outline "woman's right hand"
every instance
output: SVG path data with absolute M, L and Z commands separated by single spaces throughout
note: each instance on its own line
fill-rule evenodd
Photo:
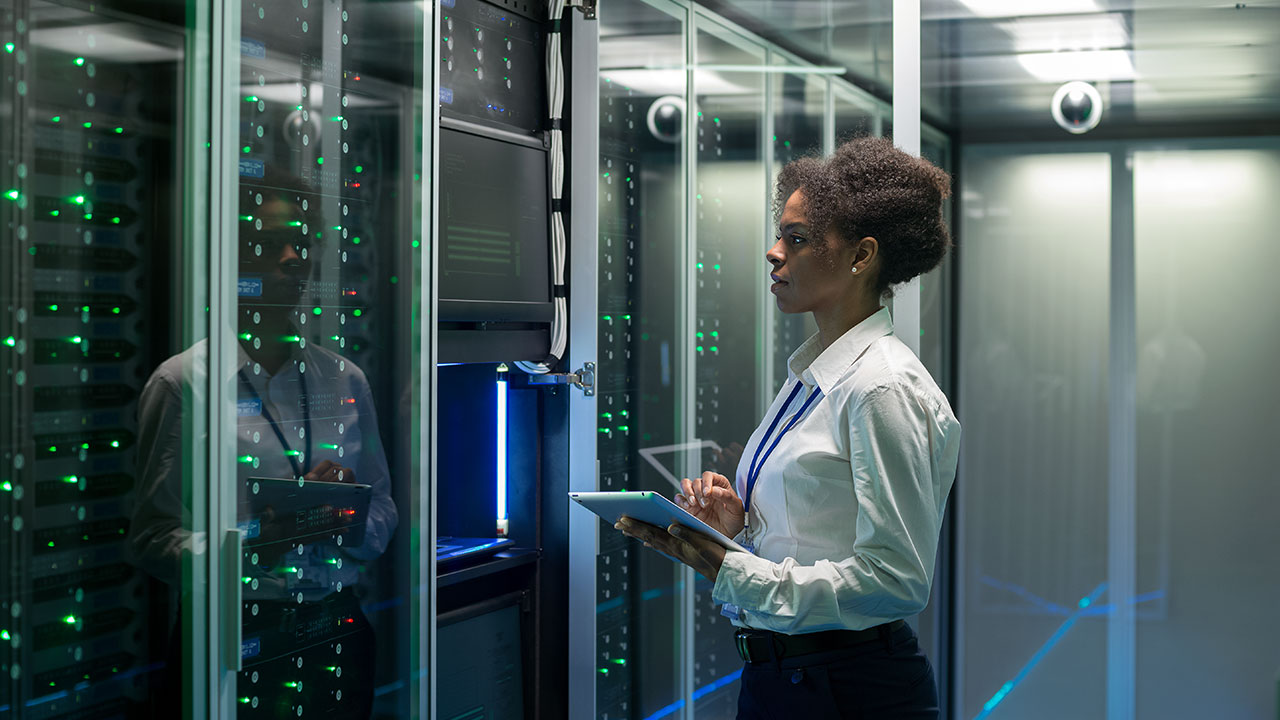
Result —
M 695 517 L 703 521 L 729 538 L 735 537 L 745 526 L 745 515 L 743 505 L 731 482 L 727 477 L 707 470 L 701 477 L 692 480 L 685 478 L 682 482 L 683 493 L 675 495 L 676 503 Z

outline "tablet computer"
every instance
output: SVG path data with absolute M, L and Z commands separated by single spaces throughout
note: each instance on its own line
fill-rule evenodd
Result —
M 316 481 L 309 482 L 292 478 L 251 477 L 244 481 L 245 489 L 240 495 L 238 526 L 242 532 L 246 546 L 286 540 L 314 542 L 326 536 L 342 535 L 334 541 L 341 545 L 356 547 L 362 544 L 371 497 L 371 486 L 366 484 Z M 264 532 L 266 524 L 272 524 L 272 532 Z
M 616 523 L 619 518 L 625 515 L 640 521 L 664 528 L 674 523 L 686 526 L 709 537 L 726 549 L 747 552 L 740 545 L 656 492 L 646 491 L 624 492 L 570 492 L 569 497 L 611 524 Z

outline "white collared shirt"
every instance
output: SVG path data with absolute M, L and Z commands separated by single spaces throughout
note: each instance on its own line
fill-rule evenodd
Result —
M 888 309 L 882 308 L 823 350 L 815 333 L 789 358 L 789 377 L 747 444 L 735 476 L 738 494 L 745 498 L 748 471 L 773 417 L 784 412 L 761 456 L 812 393 L 822 393 L 766 458 L 752 492 L 745 538 L 756 553 L 728 552 L 713 588 L 713 599 L 739 607 L 738 625 L 792 634 L 833 629 L 863 629 L 914 615 L 927 605 L 944 508 L 957 468 L 960 428 L 947 400 L 913 352 L 894 336 Z M 804 386 L 787 408 L 782 408 L 798 382 Z

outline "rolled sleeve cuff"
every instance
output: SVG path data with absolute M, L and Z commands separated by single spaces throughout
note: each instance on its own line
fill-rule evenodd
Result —
M 774 563 L 747 552 L 729 551 L 725 556 L 712 590 L 713 599 L 718 602 L 729 603 L 749 612 L 758 612 L 767 594 L 767 580 L 771 575 L 770 568 Z

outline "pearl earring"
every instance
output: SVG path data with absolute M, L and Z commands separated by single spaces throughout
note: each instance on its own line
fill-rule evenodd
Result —
M 852 269 L 852 273 L 856 274 L 859 271 L 855 265 Z

